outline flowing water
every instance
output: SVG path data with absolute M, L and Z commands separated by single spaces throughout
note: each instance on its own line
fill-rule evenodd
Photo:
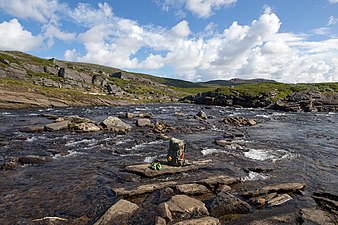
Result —
M 156 159 L 165 159 L 168 142 L 159 135 L 146 128 L 133 127 L 132 131 L 124 136 L 108 132 L 86 133 L 73 133 L 68 131 L 29 133 L 19 131 L 28 126 L 48 124 L 52 121 L 37 115 L 44 113 L 54 114 L 62 116 L 77 115 L 100 121 L 111 115 L 116 116 L 129 112 L 138 113 L 147 112 L 155 114 L 153 121 L 163 121 L 176 129 L 167 134 L 187 141 L 186 157 L 192 160 L 213 159 L 213 166 L 199 171 L 154 179 L 160 182 L 164 180 L 175 179 L 197 180 L 213 174 L 225 174 L 240 177 L 242 181 L 250 186 L 250 182 L 288 181 L 306 183 L 306 192 L 311 193 L 321 186 L 336 187 L 338 179 L 338 131 L 337 127 L 338 117 L 337 113 L 291 113 L 254 109 L 237 109 L 213 106 L 209 107 L 196 105 L 176 104 L 165 105 L 164 104 L 116 107 L 64 108 L 0 111 L 0 165 L 20 156 L 33 155 L 50 157 L 49 161 L 42 164 L 22 165 L 15 169 L 0 172 L 0 224 L 29 224 L 32 220 L 49 216 L 54 216 L 71 219 L 77 219 L 84 224 L 91 224 L 117 200 L 112 188 L 117 187 L 126 187 L 151 181 L 122 171 L 123 166 L 140 163 L 148 163 Z M 234 128 L 219 121 L 228 116 L 242 116 L 258 120 L 258 126 L 247 128 Z M 214 144 L 214 139 L 222 139 L 225 131 L 239 134 L 228 148 Z M 210 117 L 206 122 L 193 118 L 201 109 Z M 135 119 L 124 119 L 131 125 Z

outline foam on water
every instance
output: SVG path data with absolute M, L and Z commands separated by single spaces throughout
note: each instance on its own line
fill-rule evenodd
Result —
M 267 118 L 271 118 L 272 116 L 272 115 L 258 114 L 259 115 L 255 115 L 255 117 Z
M 57 154 L 52 157 L 53 159 L 57 159 L 62 158 L 71 157 L 79 155 L 85 155 L 86 153 L 76 151 L 70 150 L 67 155 Z
M 70 142 L 65 144 L 65 146 L 72 147 L 70 146 L 75 146 L 81 144 L 85 144 L 83 143 L 88 144 L 90 145 L 88 146 L 91 146 L 95 144 L 96 142 L 97 144 L 97 140 L 95 139 L 83 139 L 85 140 Z
M 209 155 L 217 153 L 226 153 L 224 150 L 218 149 L 204 148 L 201 152 L 203 156 Z
M 250 171 L 248 175 L 249 176 L 243 177 L 242 176 L 241 181 L 248 181 L 261 180 L 265 180 L 270 178 L 271 176 L 267 174 L 263 174 L 251 171 Z
M 151 141 L 153 142 L 144 143 L 137 145 L 136 145 L 131 148 L 127 148 L 126 150 L 136 150 L 141 149 L 145 147 L 148 147 L 150 145 L 162 144 L 164 141 Z
M 278 161 L 279 160 L 293 159 L 297 157 L 297 155 L 289 152 L 285 150 L 278 150 L 260 149 L 250 149 L 249 151 L 244 153 L 244 155 L 245 157 L 260 161 L 271 160 L 274 162 Z

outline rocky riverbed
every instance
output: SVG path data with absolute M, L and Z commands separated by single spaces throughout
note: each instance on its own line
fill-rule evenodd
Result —
M 336 224 L 338 203 L 337 182 L 338 178 L 337 129 L 338 117 L 336 113 L 291 113 L 262 109 L 239 109 L 228 107 L 176 104 L 144 105 L 112 107 L 62 108 L 0 111 L 0 199 L 0 224 L 274 224 Z M 186 157 L 188 161 L 186 167 L 178 168 L 164 167 L 159 174 L 146 166 L 155 160 L 165 160 L 170 136 L 187 141 Z

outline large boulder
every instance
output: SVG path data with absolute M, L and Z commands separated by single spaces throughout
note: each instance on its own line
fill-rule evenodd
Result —
M 187 219 L 195 217 L 199 217 L 209 215 L 209 213 L 204 203 L 196 199 L 189 197 L 185 195 L 175 195 L 168 201 L 159 205 L 158 204 L 157 212 L 162 213 L 164 214 L 159 216 L 173 220 Z
M 217 195 L 211 202 L 208 206 L 211 215 L 217 217 L 221 217 L 227 214 L 245 214 L 250 212 L 251 210 L 251 206 L 247 203 L 241 200 L 233 195 L 229 193 L 223 192 L 221 192 L 217 194 Z
M 121 199 L 106 211 L 104 215 L 103 215 L 98 219 L 94 225 L 116 225 L 123 224 L 127 221 L 129 216 L 133 214 L 139 207 L 135 204 L 125 200 Z
M 130 131 L 132 128 L 130 125 L 124 122 L 118 118 L 110 116 L 104 120 L 101 124 L 102 127 L 110 131 L 115 132 L 125 133 Z

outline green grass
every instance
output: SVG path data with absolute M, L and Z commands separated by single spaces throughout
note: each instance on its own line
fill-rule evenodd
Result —
M 63 80 L 63 78 L 58 76 L 47 73 L 41 72 L 35 72 L 28 70 L 30 71 L 27 71 L 28 76 L 31 77 L 39 77 L 49 79 L 54 81 L 59 82 Z

